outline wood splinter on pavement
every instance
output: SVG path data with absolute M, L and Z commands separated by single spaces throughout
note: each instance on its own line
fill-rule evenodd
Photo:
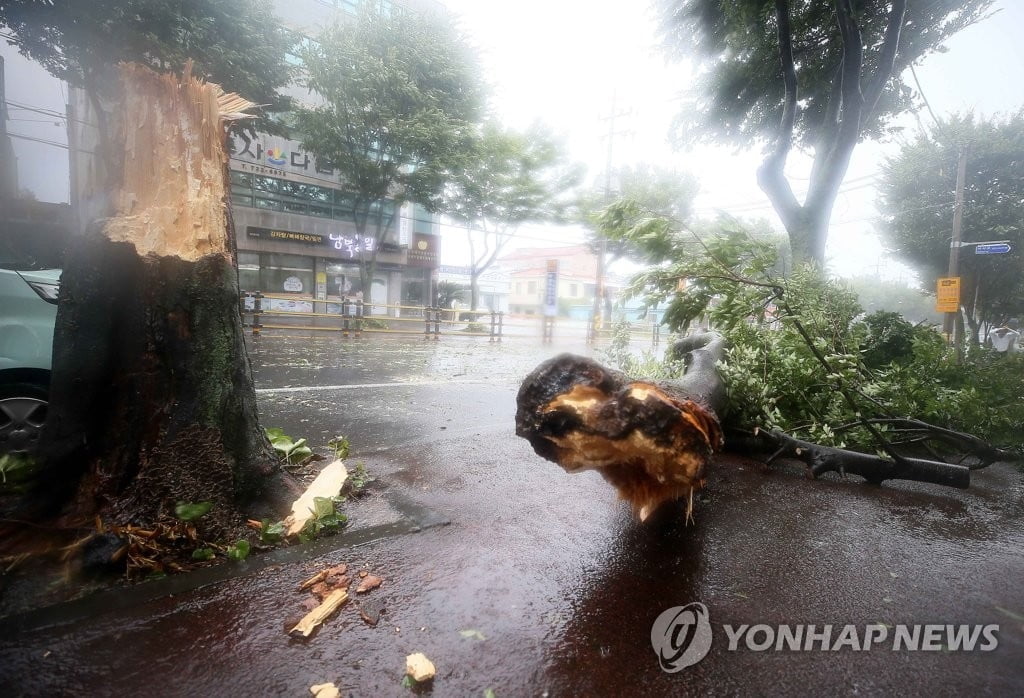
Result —
M 287 526 L 286 535 L 291 536 L 297 535 L 314 515 L 314 499 L 320 497 L 332 498 L 339 495 L 348 475 L 346 468 L 342 460 L 336 460 L 323 469 L 300 497 L 292 504 L 292 513 L 284 520 Z
M 309 637 L 315 629 L 348 600 L 348 592 L 344 589 L 336 589 L 325 598 L 322 603 L 307 614 L 288 633 L 292 635 L 298 634 L 304 637 Z
M 415 653 L 407 656 L 406 672 L 412 679 L 418 683 L 433 679 L 436 674 L 436 670 L 434 665 L 423 653 Z
M 334 683 L 324 683 L 311 686 L 309 690 L 315 698 L 340 698 L 340 692 Z

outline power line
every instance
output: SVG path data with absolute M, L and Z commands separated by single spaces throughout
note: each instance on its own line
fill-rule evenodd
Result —
M 65 149 L 69 149 L 69 145 L 46 139 L 19 134 L 8 131 L 7 135 L 13 138 L 17 138 L 29 141 L 37 142 Z

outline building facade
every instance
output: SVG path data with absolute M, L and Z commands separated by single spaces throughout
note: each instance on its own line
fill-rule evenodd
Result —
M 254 138 L 235 136 L 230 160 L 231 200 L 237 241 L 240 288 L 244 291 L 258 291 L 273 296 L 263 303 L 268 309 L 304 312 L 336 312 L 341 299 L 364 299 L 371 314 L 401 314 L 397 307 L 430 305 L 439 264 L 440 240 L 439 220 L 419 206 L 386 200 L 373 205 L 365 234 L 359 236 L 354 221 L 352 200 L 336 170 L 302 149 L 297 141 L 260 133 Z M 274 8 L 283 26 L 301 39 L 314 40 L 323 27 L 356 14 L 367 1 L 381 12 L 442 10 L 439 4 L 425 0 L 402 2 L 381 0 L 277 0 Z M 376 254 L 376 270 L 369 288 L 362 288 L 360 261 Z M 308 103 L 316 99 L 297 84 L 286 91 L 297 100 Z M 377 224 L 386 230 L 378 245 Z M 288 58 L 298 66 L 298 56 Z

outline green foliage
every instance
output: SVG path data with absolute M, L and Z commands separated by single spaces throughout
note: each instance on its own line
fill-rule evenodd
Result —
M 386 321 L 379 318 L 371 317 L 364 317 L 361 321 L 363 329 L 379 329 L 384 330 L 389 329 L 389 325 Z
M 188 59 L 194 61 L 193 72 L 276 112 L 287 108 L 289 101 L 277 92 L 291 80 L 291 70 L 284 57 L 292 41 L 274 15 L 271 0 L 199 0 L 186 3 L 168 0 L 47 0 L 6 0 L 0 4 L 0 23 L 13 31 L 17 38 L 8 40 L 23 54 L 38 61 L 55 77 L 99 93 L 114 86 L 102 76 L 122 61 L 142 63 L 156 70 L 180 72 Z
M 314 502 L 313 516 L 305 525 L 299 535 L 299 541 L 306 542 L 312 540 L 325 531 L 334 532 L 346 525 L 348 520 L 346 516 L 337 511 L 335 498 L 315 497 Z
M 226 551 L 228 559 L 235 561 L 242 561 L 246 559 L 250 553 L 251 547 L 249 542 L 243 539 L 239 539 L 236 543 L 228 546 Z
M 336 459 L 344 459 L 348 458 L 350 452 L 351 446 L 350 442 L 347 436 L 341 435 L 337 435 L 327 443 L 333 450 Z
M 281 542 L 284 538 L 286 527 L 282 521 L 272 522 L 268 519 L 262 520 L 259 532 L 260 542 L 269 545 L 275 545 Z
M 175 507 L 175 515 L 179 520 L 187 522 L 197 520 L 209 512 L 213 508 L 213 503 L 209 501 L 194 503 L 179 501 Z
M 638 356 L 630 350 L 631 330 L 628 320 L 620 320 L 613 325 L 612 337 L 607 347 L 602 350 L 602 359 L 633 379 L 665 380 L 681 377 L 686 366 L 680 361 L 658 359 L 652 350 L 644 349 Z
M 913 359 L 913 341 L 915 337 L 915 328 L 898 313 L 879 311 L 864 317 L 863 321 L 868 331 L 861 348 L 863 361 L 868 368 L 882 368 L 893 363 L 907 363 Z
M 795 436 L 823 444 L 873 450 L 877 446 L 863 427 L 853 425 L 861 417 L 913 417 L 945 428 L 971 433 L 996 445 L 1024 452 L 1019 426 L 1024 420 L 1024 354 L 1002 355 L 979 348 L 969 352 L 963 364 L 957 364 L 956 354 L 931 327 L 911 325 L 894 313 L 876 313 L 865 318 L 854 293 L 843 282 L 822 275 L 816 267 L 805 265 L 786 277 L 776 275 L 777 251 L 772 245 L 745 234 L 739 226 L 724 228 L 719 237 L 702 240 L 698 249 L 682 244 L 683 237 L 664 226 L 641 225 L 629 232 L 647 254 L 671 254 L 663 265 L 638 276 L 631 287 L 650 301 L 669 302 L 665 320 L 672 330 L 682 330 L 700 318 L 724 334 L 730 343 L 726 359 L 719 367 L 729 392 L 723 418 L 734 426 L 781 429 Z M 615 361 L 629 371 L 649 371 L 620 357 Z
M 350 494 L 357 496 L 364 490 L 367 485 L 377 480 L 368 474 L 364 463 L 358 462 L 350 473 L 346 481 L 346 491 Z
M 193 560 L 204 561 L 212 560 L 215 556 L 214 552 L 211 548 L 205 547 L 194 549 L 191 556 Z
M 778 28 L 773 1 L 758 0 L 659 0 L 664 46 L 671 55 L 696 59 L 699 74 L 692 91 L 697 103 L 677 124 L 680 139 L 696 143 L 706 138 L 730 145 L 773 141 L 782 121 L 784 85 L 780 62 Z M 799 98 L 794 127 L 798 143 L 811 149 L 819 144 L 835 113 L 828 106 L 838 107 L 832 96 L 842 57 L 843 44 L 833 2 L 788 2 Z M 992 0 L 937 0 L 926 2 L 908 2 L 892 77 L 886 80 L 877 105 L 863 124 L 863 134 L 872 137 L 882 134 L 893 117 L 914 106 L 912 90 L 900 79 L 908 66 L 941 49 L 947 38 L 984 17 Z M 865 92 L 874 80 L 891 4 L 888 0 L 865 0 L 852 4 L 865 49 L 864 66 L 858 77 Z
M 38 469 L 38 464 L 35 458 L 30 455 L 21 453 L 9 453 L 0 455 L 0 491 L 11 492 L 17 492 L 22 490 L 32 478 Z
M 468 290 L 467 286 L 450 281 L 439 281 L 436 287 L 436 306 L 442 308 L 451 308 L 454 300 L 463 301 Z
M 264 430 L 274 449 L 285 462 L 291 464 L 295 464 L 299 463 L 312 454 L 312 450 L 306 445 L 306 439 L 302 438 L 294 440 L 283 432 L 281 428 L 268 428 Z
M 618 168 L 612 175 L 610 186 L 617 199 L 631 202 L 631 207 L 619 209 L 617 216 L 603 216 L 605 209 L 611 202 L 604 183 L 597 183 L 578 197 L 576 211 L 578 221 L 593 232 L 587 243 L 595 253 L 599 253 L 602 239 L 611 261 L 625 257 L 636 257 L 638 252 L 621 233 L 648 218 L 656 217 L 670 220 L 677 228 L 690 220 L 693 202 L 699 188 L 696 178 L 687 173 L 645 164 Z
M 972 247 L 961 248 L 960 257 L 963 299 L 969 322 L 975 327 L 985 322 L 997 325 L 1024 314 L 1024 275 L 1020 274 L 1024 235 L 1024 159 L 1024 109 L 1004 118 L 980 119 L 971 114 L 951 116 L 941 121 L 931 134 L 919 135 L 884 165 L 879 201 L 884 221 L 880 232 L 889 249 L 921 273 L 927 288 L 934 289 L 935 279 L 948 273 L 950 231 L 953 217 L 959 151 L 965 148 L 967 160 L 962 235 L 963 241 L 1010 240 L 1014 251 L 1003 255 L 975 255 Z M 977 297 L 977 317 L 973 316 Z

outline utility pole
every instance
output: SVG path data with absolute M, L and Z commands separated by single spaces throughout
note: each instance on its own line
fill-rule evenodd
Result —
M 0 55 L 0 201 L 15 199 L 18 191 L 17 176 L 17 164 L 10 138 L 7 132 L 7 126 L 8 114 L 5 89 L 5 69 L 4 58 Z
M 967 157 L 966 147 L 961 147 L 959 154 L 955 198 L 955 204 L 948 271 L 948 277 L 959 277 L 959 257 L 961 244 Z M 961 351 L 963 338 L 959 318 L 960 311 L 959 306 L 955 312 L 947 312 L 945 317 L 944 330 L 951 338 L 958 351 L 958 358 Z
M 607 150 L 604 194 L 605 206 L 611 201 L 611 183 L 615 136 L 624 135 L 630 132 L 625 130 L 616 131 L 615 124 L 617 118 L 630 115 L 632 110 L 617 110 L 617 91 L 613 90 L 609 115 L 600 119 L 608 122 L 608 131 L 606 135 L 608 146 Z M 605 278 L 605 260 L 607 252 L 607 241 L 602 234 L 600 237 L 591 328 L 589 333 L 591 345 L 596 344 L 598 333 L 602 325 L 602 321 Z

